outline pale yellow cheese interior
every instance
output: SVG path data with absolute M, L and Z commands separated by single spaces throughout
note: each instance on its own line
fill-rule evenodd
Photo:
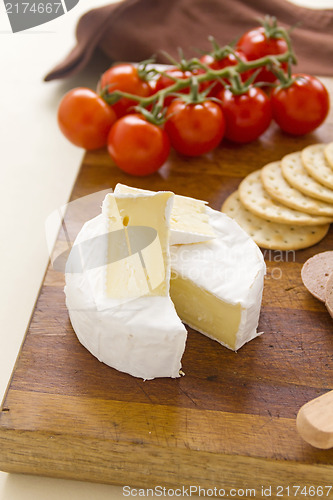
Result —
M 175 195 L 172 212 L 171 213 L 171 228 L 182 231 L 190 231 L 206 235 L 209 237 L 216 237 L 215 233 L 209 222 L 209 218 L 206 213 L 205 204 L 203 201 L 177 195 Z
M 236 336 L 240 325 L 242 308 L 240 304 L 233 305 L 225 302 L 203 289 L 197 286 L 193 281 L 177 276 L 172 276 L 170 283 L 170 294 L 178 315 L 182 321 L 197 330 L 221 342 L 234 350 L 236 346 Z
M 209 222 L 209 218 L 205 209 L 206 203 L 203 201 L 179 195 L 175 195 L 171 213 L 170 224 L 171 229 L 180 231 L 197 233 L 208 237 L 206 238 L 214 238 L 216 235 Z M 151 191 L 135 188 L 121 184 L 117 184 L 116 189 L 117 193 L 154 193 Z
M 161 192 L 151 196 L 144 195 L 117 197 L 113 194 L 107 195 L 104 213 L 108 219 L 108 262 L 106 268 L 106 296 L 110 298 L 132 298 L 144 296 L 168 295 L 169 287 L 169 229 L 166 217 L 166 209 L 168 200 L 174 195 L 169 192 Z M 155 239 L 146 246 L 142 245 L 141 249 L 132 252 L 133 243 L 137 243 L 132 238 L 132 244 L 129 236 L 131 227 L 138 231 L 138 239 L 144 232 L 144 228 L 152 228 L 157 231 Z

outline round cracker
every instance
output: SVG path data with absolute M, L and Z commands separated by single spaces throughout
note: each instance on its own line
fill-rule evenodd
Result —
M 296 250 L 309 247 L 317 243 L 324 238 L 328 231 L 330 225 L 310 226 L 297 226 L 270 222 L 258 217 L 245 208 L 241 203 L 238 191 L 234 191 L 224 202 L 221 211 L 225 213 L 236 221 L 252 238 L 259 246 L 266 249 L 282 250 Z
M 283 176 L 281 169 L 280 162 L 272 162 L 261 168 L 261 179 L 265 189 L 273 199 L 289 207 L 290 208 L 314 215 L 333 217 L 333 205 L 310 197 L 302 193 L 290 185 Z
M 296 152 L 284 156 L 281 161 L 281 167 L 282 173 L 288 183 L 303 193 L 309 196 L 329 203 L 333 203 L 333 191 L 319 183 L 308 174 L 301 159 L 301 152 Z
M 329 277 L 333 270 L 333 251 L 326 251 L 315 255 L 307 260 L 304 264 L 301 271 L 301 277 L 304 285 L 311 294 L 322 302 L 325 302 L 325 288 Z
M 261 170 L 256 170 L 243 179 L 239 186 L 239 194 L 242 204 L 250 211 L 256 215 L 266 220 L 280 223 L 298 225 L 317 225 L 330 223 L 332 218 L 311 215 L 306 213 L 294 210 L 278 202 L 274 201 L 272 197 L 265 191 L 261 178 Z
M 325 290 L 325 304 L 332 318 L 333 318 L 333 272 L 332 272 L 329 277 L 326 283 Z
M 328 187 L 328 188 L 333 189 L 333 170 L 327 162 L 324 154 L 325 144 L 315 144 L 307 147 L 302 150 L 301 154 L 302 160 L 305 168 L 311 177 L 315 179 L 321 184 Z
M 326 160 L 332 169 L 333 169 L 333 142 L 331 142 L 327 144 L 324 149 L 324 153 Z

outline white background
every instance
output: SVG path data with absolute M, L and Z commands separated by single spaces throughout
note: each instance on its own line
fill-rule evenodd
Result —
M 45 238 L 44 225 L 48 215 L 68 200 L 84 152 L 69 144 L 57 130 L 56 111 L 61 98 L 67 90 L 76 86 L 95 87 L 98 76 L 105 69 L 105 61 L 96 60 L 80 75 L 61 82 L 42 83 L 44 75 L 69 52 L 75 41 L 74 32 L 77 21 L 81 14 L 94 7 L 109 4 L 113 0 L 80 0 L 77 6 L 65 15 L 44 25 L 16 34 L 12 33 L 3 3 L 0 1 L 0 209 L 0 401 L 4 395 L 43 277 L 48 259 L 48 251 Z M 20 475 L 0 473 L 0 500 L 63 500 L 110 499 L 123 498 L 121 488 L 103 485 Z M 333 0 L 292 0 L 297 4 L 315 8 L 333 8 Z

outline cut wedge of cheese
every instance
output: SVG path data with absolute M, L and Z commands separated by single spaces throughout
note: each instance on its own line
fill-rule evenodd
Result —
M 100 360 L 117 369 L 145 379 L 178 376 L 186 340 L 186 330 L 181 321 L 230 349 L 236 350 L 259 334 L 257 330 L 262 297 L 265 263 L 259 248 L 241 227 L 227 216 L 206 206 L 204 202 L 204 224 L 210 227 L 215 237 L 208 241 L 170 246 L 169 237 L 170 216 L 180 217 L 183 235 L 191 234 L 196 218 L 196 199 L 180 197 L 172 210 L 172 203 L 177 197 L 168 192 L 155 193 L 117 187 L 115 193 L 107 196 L 103 204 L 102 214 L 86 223 L 79 234 L 73 248 L 78 247 L 82 262 L 76 267 L 69 258 L 66 276 L 66 301 L 73 327 L 81 343 Z M 183 209 L 191 214 L 193 206 L 194 218 L 182 218 Z
M 84 225 L 75 242 L 73 248 L 79 248 L 81 262 L 79 267 L 70 258 L 66 270 L 66 302 L 73 327 L 81 343 L 95 356 L 101 361 L 119 370 L 144 379 L 151 379 L 157 377 L 178 377 L 187 335 L 186 329 L 177 315 L 169 294 L 170 270 L 169 239 L 169 222 L 173 198 L 173 193 L 163 192 L 148 196 L 144 194 L 119 195 L 109 194 L 104 201 L 102 214 Z M 83 272 L 75 272 L 77 268 L 81 268 Z
M 217 236 L 210 224 L 206 211 L 207 202 L 184 196 L 175 195 L 170 221 L 170 245 L 197 243 L 210 240 Z M 152 195 L 154 192 L 131 187 L 118 183 L 115 188 L 115 194 L 134 193 L 144 193 Z

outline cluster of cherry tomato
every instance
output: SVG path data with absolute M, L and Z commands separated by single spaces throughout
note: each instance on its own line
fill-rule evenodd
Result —
M 311 132 L 325 120 L 329 110 L 329 98 L 326 88 L 316 77 L 304 74 L 291 74 L 291 64 L 296 62 L 287 31 L 279 27 L 274 19 L 265 19 L 263 25 L 246 32 L 239 40 L 234 49 L 228 46 L 220 48 L 213 39 L 213 51 L 198 59 L 184 60 L 161 71 L 143 64 L 138 66 L 128 63 L 114 65 L 102 75 L 96 92 L 86 88 L 76 88 L 66 94 L 60 104 L 58 112 L 58 123 L 65 136 L 74 144 L 89 150 L 107 146 L 108 152 L 119 168 L 133 175 L 147 175 L 153 173 L 166 162 L 172 146 L 178 153 L 189 156 L 199 156 L 216 148 L 224 138 L 237 143 L 245 143 L 255 140 L 266 131 L 273 118 L 283 131 L 295 135 L 301 135 Z

